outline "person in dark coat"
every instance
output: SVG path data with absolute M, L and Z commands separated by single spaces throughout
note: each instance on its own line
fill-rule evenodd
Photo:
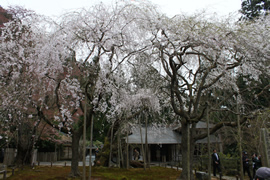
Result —
M 256 153 L 253 153 L 252 158 L 252 162 L 253 176 L 253 180 L 255 177 L 257 169 L 261 167 L 259 158 L 258 157 Z
M 263 166 L 262 165 L 261 155 L 258 155 L 257 169 L 258 169 Z
M 213 175 L 216 176 L 216 171 L 217 169 L 220 175 L 220 178 L 222 176 L 220 163 L 220 159 L 218 154 L 217 153 L 215 148 L 213 151 L 212 157 L 213 169 Z
M 249 161 L 247 152 L 244 151 L 243 154 L 242 158 L 243 168 L 243 172 L 245 176 L 245 172 L 247 172 L 250 179 L 251 180 L 252 180 L 252 178 L 249 168 Z
M 0 150 L 0 163 L 3 163 L 4 159 L 4 149 L 2 147 Z

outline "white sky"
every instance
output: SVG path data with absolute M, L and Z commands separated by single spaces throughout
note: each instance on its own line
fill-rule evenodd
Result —
M 169 16 L 172 16 L 181 13 L 188 13 L 192 14 L 199 10 L 205 10 L 210 13 L 216 13 L 220 16 L 228 15 L 230 13 L 236 13 L 241 7 L 241 0 L 149 0 L 160 7 L 161 11 L 165 13 Z M 1 0 L 0 4 L 4 9 L 11 5 L 19 5 L 24 7 L 27 9 L 35 10 L 38 14 L 42 14 L 53 17 L 54 16 L 58 16 L 66 11 L 73 10 L 84 7 L 86 8 L 91 6 L 101 1 L 105 3 L 112 3 L 114 0 Z M 143 0 L 121 0 L 124 1 L 145 1 Z

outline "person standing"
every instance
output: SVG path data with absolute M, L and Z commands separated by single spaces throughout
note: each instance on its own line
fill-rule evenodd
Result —
M 213 175 L 216 176 L 216 173 L 217 169 L 220 175 L 220 179 L 222 175 L 221 172 L 220 160 L 219 156 L 216 151 L 216 149 L 214 149 L 213 152 L 212 156 L 213 168 Z
M 263 166 L 262 165 L 261 155 L 258 155 L 258 159 L 257 168 L 258 169 Z
M 253 153 L 252 158 L 252 162 L 253 176 L 253 180 L 255 178 L 256 172 L 256 171 L 259 167 L 258 168 L 259 162 L 259 160 L 256 153 Z
M 251 174 L 249 168 L 249 162 L 248 155 L 246 151 L 245 152 L 244 150 L 242 159 L 243 167 L 243 172 L 245 177 L 245 172 L 247 172 L 250 179 L 251 180 L 252 180 Z
M 4 149 L 2 147 L 0 150 L 0 163 L 3 163 L 4 159 Z
M 139 157 L 139 153 L 137 149 L 134 149 L 134 160 L 137 161 L 138 161 Z

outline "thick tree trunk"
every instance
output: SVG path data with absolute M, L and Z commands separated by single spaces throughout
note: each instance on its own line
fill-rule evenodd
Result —
M 81 134 L 82 133 L 77 132 L 73 132 L 72 139 L 72 152 L 71 169 L 70 176 L 72 177 L 76 177 L 81 176 L 81 174 L 78 168 L 79 158 L 79 142 Z
M 17 147 L 17 155 L 15 160 L 15 164 L 18 166 L 27 165 L 31 165 L 31 157 L 32 157 L 31 155 L 32 149 L 28 149 L 24 147 L 23 146 L 23 145 L 19 143 Z
M 28 132 L 32 132 L 32 130 L 28 124 L 24 124 L 19 126 L 18 135 L 17 151 L 17 155 L 14 163 L 18 166 L 27 165 L 31 165 L 31 160 L 33 149 L 34 140 L 31 133 Z
M 194 176 L 192 171 L 193 167 L 193 154 L 195 146 L 192 139 L 193 133 L 191 133 L 191 129 L 189 127 L 190 124 L 188 124 L 182 123 L 182 129 L 181 127 L 182 137 L 182 143 L 181 141 L 182 148 L 181 146 L 182 152 L 182 161 L 183 167 L 182 172 L 179 178 L 182 180 L 194 180 Z

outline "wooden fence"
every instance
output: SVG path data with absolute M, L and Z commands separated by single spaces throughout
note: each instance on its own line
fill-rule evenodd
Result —
M 58 158 L 57 157 L 57 152 L 38 152 L 37 155 L 37 161 L 42 162 L 56 162 Z
M 37 161 L 42 162 L 55 162 L 59 159 L 58 157 L 58 153 L 56 152 L 37 152 L 37 150 L 35 150 L 34 155 L 32 158 L 32 163 L 36 163 Z M 12 148 L 6 148 L 5 151 L 4 156 L 4 160 L 3 164 L 7 165 L 7 166 L 15 164 L 14 163 L 14 161 L 17 153 L 16 149 Z
M 6 148 L 5 151 L 4 155 L 4 159 L 3 164 L 7 165 L 8 166 L 13 164 L 17 153 L 16 149 L 12 148 Z

